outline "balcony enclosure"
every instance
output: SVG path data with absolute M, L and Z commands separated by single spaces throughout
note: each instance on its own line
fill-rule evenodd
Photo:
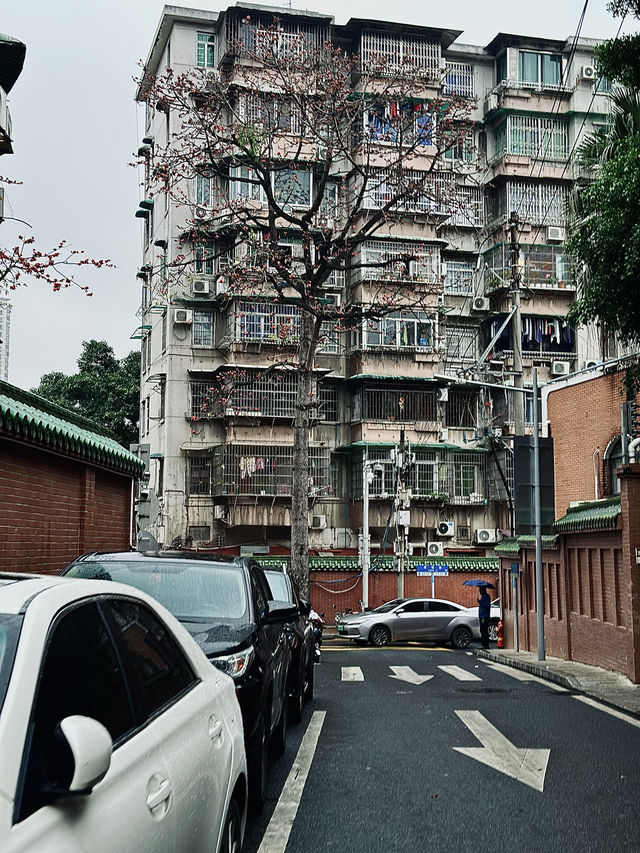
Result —
M 545 183 L 531 181 L 509 180 L 489 199 L 489 221 L 506 220 L 512 211 L 516 211 L 521 222 L 527 222 L 538 225 L 564 225 L 564 210 L 569 190 L 567 185 L 554 182 Z
M 441 272 L 440 246 L 419 242 L 371 240 L 363 243 L 355 261 L 358 267 L 351 272 L 351 283 L 355 284 L 361 281 L 386 281 L 395 282 L 412 281 L 436 284 L 439 280 Z
M 389 314 L 379 320 L 368 318 L 363 319 L 359 332 L 352 332 L 352 349 L 365 351 L 370 350 L 391 350 L 400 351 L 433 350 L 437 343 L 437 317 L 422 311 L 412 310 L 400 310 Z
M 382 422 L 387 421 L 410 422 L 436 422 L 436 391 L 408 385 L 386 384 L 367 384 L 352 397 L 351 421 Z
M 467 296 L 472 294 L 475 274 L 476 264 L 475 260 L 453 258 L 446 255 L 443 259 L 443 263 L 446 268 L 444 279 L 444 294 Z
M 216 476 L 212 484 L 213 495 L 291 496 L 295 472 L 292 446 L 262 444 L 256 445 L 230 444 L 214 449 L 214 459 Z M 332 478 L 331 455 L 329 449 L 324 447 L 309 447 L 309 494 L 324 494 L 331 497 L 335 494 Z
M 536 290 L 575 289 L 569 257 L 561 246 L 538 244 L 529 245 L 523 244 L 521 248 L 521 286 Z M 485 266 L 485 286 L 487 290 L 508 286 L 511 274 L 509 244 L 501 243 L 484 254 L 483 259 Z
M 231 340 L 235 342 L 250 342 L 277 345 L 295 345 L 299 339 L 301 310 L 297 305 L 283 304 L 267 301 L 241 301 L 236 302 L 230 312 Z M 322 324 L 318 348 L 318 352 L 337 353 L 339 346 L 339 334 L 334 321 L 327 321 Z
M 521 317 L 521 330 L 522 352 L 523 358 L 546 356 L 547 360 L 554 359 L 571 359 L 575 357 L 576 339 L 575 332 L 569 323 L 561 317 L 539 316 L 531 315 Z M 511 324 L 509 324 L 495 343 L 494 354 L 509 354 L 513 351 Z M 492 321 L 490 332 L 491 337 L 496 334 L 501 323 L 500 319 Z
M 568 121 L 564 119 L 552 119 L 533 116 L 510 116 L 495 129 L 495 155 L 496 159 L 506 154 L 523 155 L 542 160 L 564 161 L 568 159 L 570 151 Z
M 470 64 L 446 61 L 445 72 L 445 77 L 443 85 L 443 95 L 456 95 L 471 98 L 475 96 L 473 66 Z
M 225 17 L 224 36 L 222 40 L 221 55 L 229 59 L 233 56 L 245 57 L 250 56 L 260 59 L 268 65 L 275 61 L 299 60 L 310 59 L 325 43 L 329 38 L 329 23 L 326 19 L 315 22 L 300 20 L 279 20 L 274 27 L 274 17 L 265 15 L 261 16 L 253 14 L 249 17 L 241 11 L 229 10 Z
M 411 445 L 411 451 L 416 453 L 416 466 L 409 472 L 407 485 L 412 491 L 413 500 L 445 500 L 450 504 L 464 504 L 476 501 L 486 493 L 486 453 L 481 451 L 456 451 L 449 448 L 425 449 L 418 445 Z M 382 469 L 373 479 L 369 487 L 370 499 L 385 498 L 395 495 L 397 472 L 389 449 L 372 446 L 367 449 L 368 459 L 380 462 Z M 351 487 L 353 497 L 359 500 L 362 496 L 362 477 L 363 455 L 353 460 Z
M 376 72 L 383 76 L 409 74 L 436 80 L 440 77 L 441 52 L 439 43 L 426 37 L 404 35 L 375 30 L 369 30 L 362 33 L 360 45 L 360 67 L 363 72 Z
M 446 324 L 445 333 L 445 362 L 458 361 L 475 361 L 478 353 L 478 328 L 470 326 L 458 326 Z

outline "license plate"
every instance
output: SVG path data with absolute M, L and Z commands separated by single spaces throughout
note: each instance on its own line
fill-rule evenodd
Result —
M 344 626 L 340 625 L 338 625 L 337 628 L 338 633 L 342 632 L 344 630 Z

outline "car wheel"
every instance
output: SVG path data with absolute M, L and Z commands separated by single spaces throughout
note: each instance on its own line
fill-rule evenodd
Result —
M 288 707 L 288 701 L 285 699 L 282 704 L 280 716 L 278 723 L 271 739 L 271 752 L 275 757 L 279 757 L 283 755 L 286 749 L 287 735 Z
M 458 626 L 453 630 L 451 637 L 451 642 L 454 647 L 460 649 L 467 648 L 470 644 L 472 638 L 471 631 L 467 628 L 463 626 Z
M 249 806 L 253 815 L 259 814 L 264 807 L 266 798 L 269 748 L 269 722 L 268 715 L 266 711 L 261 717 L 258 729 L 254 739 L 254 747 L 249 765 Z
M 497 629 L 497 622 L 491 622 L 489 626 L 489 630 L 488 634 L 490 642 L 497 642 L 498 638 Z
M 236 800 L 232 799 L 230 803 L 225 822 L 220 850 L 220 853 L 240 853 L 242 846 L 241 821 L 240 809 Z
M 314 696 L 314 678 L 315 672 L 313 658 L 309 662 L 307 677 L 307 683 L 305 691 L 305 699 L 308 701 L 312 701 Z
M 369 635 L 369 640 L 372 645 L 379 646 L 389 645 L 391 638 L 390 630 L 383 626 L 376 626 L 371 631 Z

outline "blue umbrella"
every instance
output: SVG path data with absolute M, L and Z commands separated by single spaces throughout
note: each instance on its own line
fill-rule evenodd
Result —
M 486 581 L 478 579 L 473 579 L 469 580 L 465 580 L 462 584 L 466 586 L 479 587 L 485 587 L 495 589 L 496 587 L 492 584 Z

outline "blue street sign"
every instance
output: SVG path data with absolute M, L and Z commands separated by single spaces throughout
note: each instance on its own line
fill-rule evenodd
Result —
M 448 564 L 433 564 L 429 563 L 427 564 L 416 564 L 416 570 L 417 576 L 427 576 L 431 575 L 448 576 L 449 573 L 448 568 Z
M 511 565 L 511 575 L 516 578 L 519 574 L 519 563 L 517 562 L 512 562 Z

